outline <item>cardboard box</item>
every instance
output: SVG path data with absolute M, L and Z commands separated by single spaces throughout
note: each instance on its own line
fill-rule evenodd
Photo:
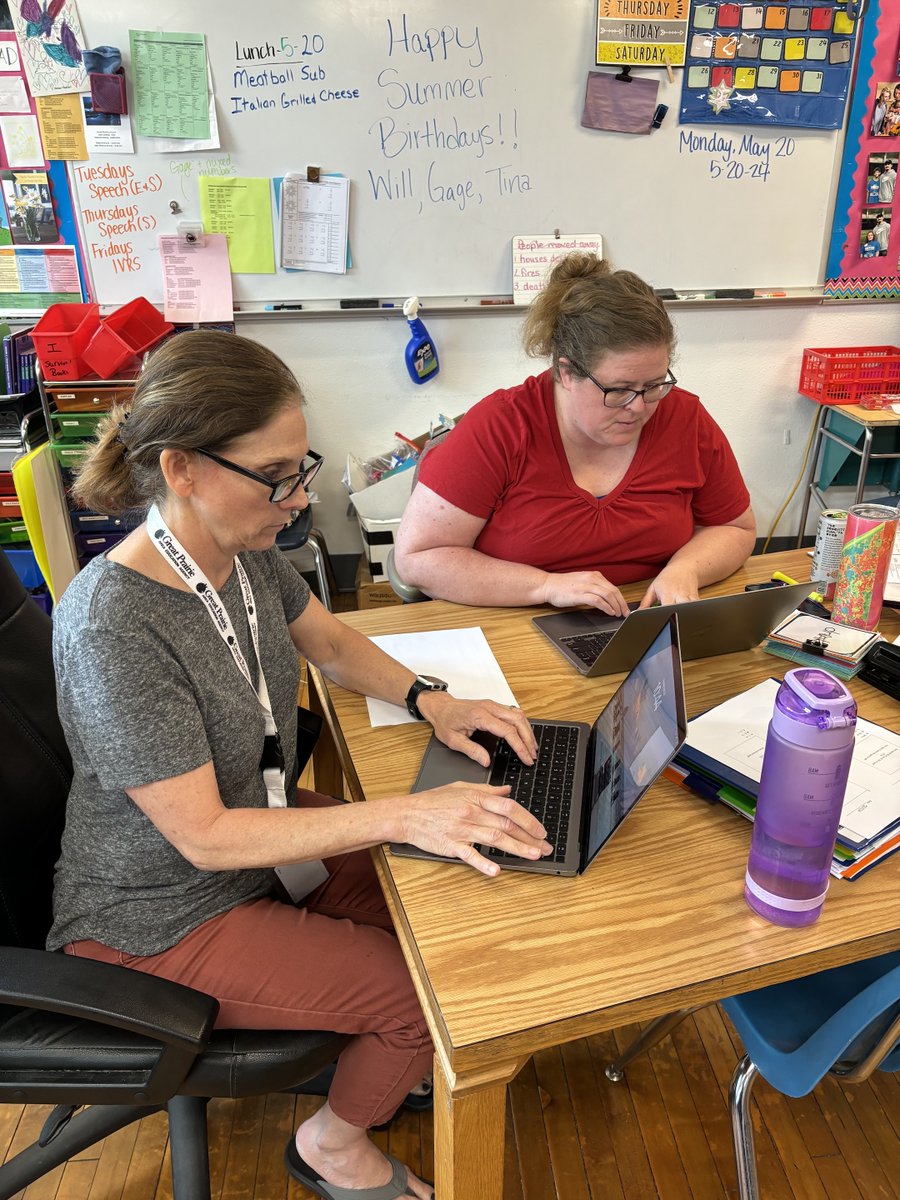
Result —
M 387 584 L 385 564 L 394 542 L 395 535 L 412 488 L 414 468 L 410 467 L 350 495 L 350 499 L 356 511 L 362 535 L 364 552 L 373 580 Z
M 360 558 L 355 584 L 357 609 L 366 609 L 401 604 L 402 600 L 396 594 L 387 580 L 373 581 L 365 555 Z

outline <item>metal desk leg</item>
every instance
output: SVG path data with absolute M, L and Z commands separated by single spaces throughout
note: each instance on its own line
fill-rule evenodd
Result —
M 322 603 L 328 611 L 332 611 L 330 585 L 325 557 L 327 553 L 324 548 L 321 535 L 318 530 L 312 529 L 305 544 L 313 554 L 320 598 Z
M 828 406 L 822 405 L 817 424 L 816 433 L 804 491 L 804 496 L 796 544 L 796 548 L 800 549 L 804 537 L 812 488 L 823 438 L 826 418 L 829 410 Z
M 867 426 L 864 429 L 864 439 L 859 470 L 856 492 L 854 500 L 854 504 L 859 504 L 862 499 L 866 483 L 867 470 L 871 454 L 873 439 L 873 430 Z

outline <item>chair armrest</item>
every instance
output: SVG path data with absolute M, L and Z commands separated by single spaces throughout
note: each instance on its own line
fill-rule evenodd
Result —
M 133 1032 L 197 1054 L 207 1043 L 220 1006 L 215 998 L 186 986 L 118 966 L 64 954 L 16 947 L 0 947 L 0 1003 L 50 1012 L 97 1022 Z
M 392 547 L 388 554 L 385 567 L 388 580 L 396 595 L 406 603 L 413 603 L 431 599 L 426 594 L 416 587 L 405 583 L 400 576 L 397 570 L 394 559 L 394 550 Z

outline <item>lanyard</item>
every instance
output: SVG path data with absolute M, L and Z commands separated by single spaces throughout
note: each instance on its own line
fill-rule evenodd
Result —
M 234 557 L 234 568 L 238 577 L 258 667 L 258 688 L 253 682 L 248 665 L 242 653 L 229 615 L 217 592 L 192 558 L 169 529 L 154 503 L 147 514 L 147 528 L 151 543 L 204 604 L 216 629 L 230 651 L 236 665 L 258 699 L 265 718 L 265 740 L 261 766 L 269 807 L 286 807 L 284 759 L 280 739 L 272 712 L 259 649 L 258 621 L 252 589 L 244 568 L 238 558 Z

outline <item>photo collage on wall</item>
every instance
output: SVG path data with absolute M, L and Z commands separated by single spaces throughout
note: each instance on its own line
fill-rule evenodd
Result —
M 681 123 L 752 124 L 838 129 L 842 124 L 851 75 L 857 20 L 848 15 L 846 4 L 830 0 L 784 0 L 772 3 L 692 3 L 680 112 Z
M 872 0 L 863 24 L 859 66 L 848 124 L 847 145 L 856 147 L 854 157 L 846 155 L 838 187 L 824 293 L 828 298 L 877 297 L 900 294 L 900 223 L 894 228 L 896 186 L 900 157 L 900 8 L 892 0 Z

